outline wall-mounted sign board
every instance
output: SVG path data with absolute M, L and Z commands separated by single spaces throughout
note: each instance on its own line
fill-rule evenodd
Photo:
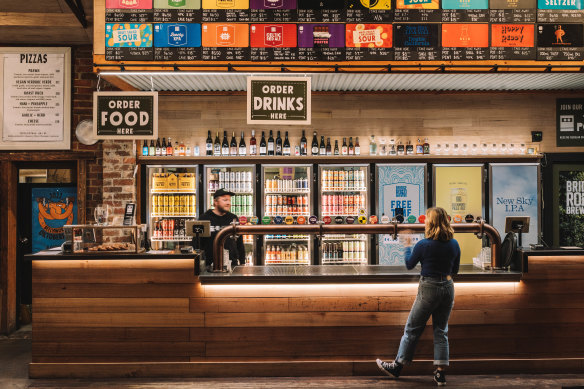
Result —
M 311 81 L 310 77 L 248 77 L 247 82 L 247 124 L 273 124 L 296 125 L 311 125 Z

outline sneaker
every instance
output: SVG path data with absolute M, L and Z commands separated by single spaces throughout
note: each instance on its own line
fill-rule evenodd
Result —
M 395 362 L 385 362 L 377 358 L 376 362 L 379 369 L 387 375 L 389 376 L 393 376 L 397 378 L 399 377 L 401 370 L 403 366 L 402 364 Z
M 446 384 L 445 372 L 443 370 L 439 370 L 437 368 L 434 372 L 434 382 L 439 386 L 445 386 Z

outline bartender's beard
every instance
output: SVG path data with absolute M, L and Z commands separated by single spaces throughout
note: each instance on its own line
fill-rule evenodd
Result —
M 221 216 L 225 215 L 226 213 L 230 211 L 230 206 L 228 207 L 223 207 L 219 205 L 218 204 L 215 208 L 217 212 Z

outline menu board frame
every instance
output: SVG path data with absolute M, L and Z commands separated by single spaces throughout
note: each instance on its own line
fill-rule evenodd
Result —
M 5 47 L 0 49 L 0 119 L 0 150 L 69 150 L 71 147 L 71 47 Z M 5 55 L 28 54 L 31 61 L 27 64 L 25 63 L 21 66 L 31 68 L 35 65 L 35 61 L 44 54 L 63 55 L 63 63 L 62 67 L 58 69 L 62 74 L 62 82 L 60 87 L 55 92 L 60 94 L 62 98 L 61 110 L 55 114 L 62 118 L 59 130 L 61 140 L 55 141 L 45 141 L 39 140 L 39 136 L 30 137 L 31 141 L 4 141 L 4 123 L 5 119 L 4 104 L 5 95 L 8 89 L 8 85 L 4 85 L 4 71 Z

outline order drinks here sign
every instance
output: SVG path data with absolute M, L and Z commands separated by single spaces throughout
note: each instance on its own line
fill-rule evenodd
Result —
M 310 77 L 257 77 L 251 76 L 247 78 L 247 124 L 262 124 L 311 125 L 311 81 Z

